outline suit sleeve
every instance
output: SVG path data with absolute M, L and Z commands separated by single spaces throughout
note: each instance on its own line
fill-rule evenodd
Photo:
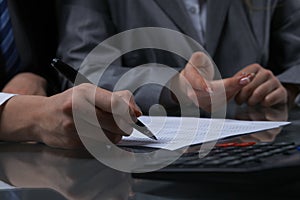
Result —
M 300 11 L 300 1 L 296 0 L 283 0 L 278 2 L 277 6 L 273 14 L 272 23 L 272 32 L 271 39 L 270 56 L 272 65 L 275 65 L 277 69 L 283 69 L 280 73 L 278 77 L 281 82 L 300 85 L 300 81 L 299 77 L 300 71 Z
M 56 71 L 50 67 L 50 61 L 55 55 L 57 47 L 57 31 L 56 24 L 55 5 L 54 1 L 46 1 L 44 2 L 35 0 L 23 1 L 9 1 L 8 3 L 13 26 L 15 39 L 19 54 L 21 58 L 21 64 L 19 72 L 31 72 L 39 75 L 45 78 L 48 83 L 48 94 L 51 95 L 60 92 L 60 84 L 58 81 Z
M 82 64 L 83 61 L 89 54 L 99 43 L 116 34 L 120 30 L 116 30 L 106 1 L 92 0 L 85 1 L 73 0 L 60 1 L 60 24 L 59 28 L 60 32 L 60 43 L 58 51 L 58 56 L 64 61 L 78 70 Z M 164 67 L 152 66 L 146 66 L 139 68 L 130 64 L 130 59 L 117 59 L 107 68 L 104 67 L 106 58 L 115 54 L 121 56 L 116 48 L 107 47 L 105 51 L 96 52 L 94 57 L 96 61 L 93 67 L 90 61 L 91 67 L 83 73 L 87 78 L 93 77 L 93 73 L 97 73 L 105 68 L 105 72 L 100 72 L 101 76 L 98 74 L 92 82 L 97 83 L 101 87 L 110 91 L 119 90 L 129 90 L 134 93 L 136 101 L 145 115 L 153 105 L 169 101 L 169 99 L 161 100 L 161 97 L 169 98 L 169 95 L 162 95 L 162 91 L 166 91 L 163 85 L 167 83 L 170 78 L 176 74 L 168 73 L 164 74 L 165 70 Z M 163 84 L 155 84 L 156 79 L 164 79 Z M 71 87 L 70 83 L 65 80 L 64 87 Z M 130 42 L 135 41 L 136 37 L 125 41 Z M 134 60 L 135 52 L 129 57 Z M 141 58 L 143 56 L 139 54 L 137 57 Z M 99 83 L 96 79 L 101 77 Z M 177 105 L 170 103 L 172 107 Z

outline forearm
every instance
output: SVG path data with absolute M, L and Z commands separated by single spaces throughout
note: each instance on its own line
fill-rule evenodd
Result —
M 21 96 L 16 96 L 11 99 L 1 106 L 0 115 L 0 140 L 9 141 L 40 141 L 38 127 L 36 126 L 40 117 L 38 113 L 38 109 L 44 106 L 43 101 L 44 97 L 32 96 L 25 96 L 19 95 Z

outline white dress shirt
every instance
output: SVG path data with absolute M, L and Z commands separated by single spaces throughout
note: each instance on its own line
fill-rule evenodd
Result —
M 4 182 L 0 181 L 0 190 L 7 189 L 11 189 L 16 188 Z
M 189 15 L 191 19 L 191 21 L 197 32 L 200 39 L 202 45 L 204 46 L 205 44 L 205 33 L 206 29 L 207 13 L 207 4 L 205 0 L 201 0 L 203 1 L 200 6 L 199 0 L 184 0 L 183 3 L 184 3 Z
M 12 97 L 16 95 L 15 94 L 11 94 L 3 93 L 0 92 L 0 106 L 3 104 Z

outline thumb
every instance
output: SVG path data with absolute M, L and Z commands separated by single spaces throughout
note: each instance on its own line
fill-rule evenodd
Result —
M 133 94 L 129 91 L 127 90 L 123 90 L 125 91 L 120 91 L 114 92 L 115 94 L 119 96 L 129 105 L 130 109 L 130 113 L 134 116 L 138 117 L 142 115 L 142 112 L 138 105 L 136 103 L 134 99 L 134 98 Z
M 254 76 L 253 74 L 240 74 L 242 75 L 237 75 L 230 78 L 225 79 L 223 80 L 225 89 L 226 91 L 227 100 L 229 100 L 233 98 L 239 91 L 247 85 L 253 80 Z

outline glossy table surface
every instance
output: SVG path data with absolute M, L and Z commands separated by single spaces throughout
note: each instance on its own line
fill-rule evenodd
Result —
M 50 148 L 42 144 L 32 144 L 0 143 L 0 181 L 6 184 L 0 184 L 0 199 L 99 199 L 103 200 L 110 199 L 140 199 L 144 200 L 203 199 L 282 199 L 297 198 L 300 187 L 300 182 L 286 183 L 280 183 L 272 185 L 250 184 L 227 184 L 223 182 L 207 182 L 200 180 L 196 182 L 180 182 L 138 179 L 132 178 L 131 174 L 119 172 L 103 165 L 86 151 L 82 150 L 65 150 Z M 283 107 L 270 109 L 257 107 L 255 108 L 233 106 L 228 113 L 228 118 L 247 120 L 261 120 L 290 121 L 292 124 L 283 128 L 280 128 L 234 138 L 229 140 L 238 141 L 271 142 L 275 141 L 294 142 L 300 145 L 300 108 L 294 108 L 290 109 Z M 14 187 L 13 190 L 4 185 L 7 184 Z

